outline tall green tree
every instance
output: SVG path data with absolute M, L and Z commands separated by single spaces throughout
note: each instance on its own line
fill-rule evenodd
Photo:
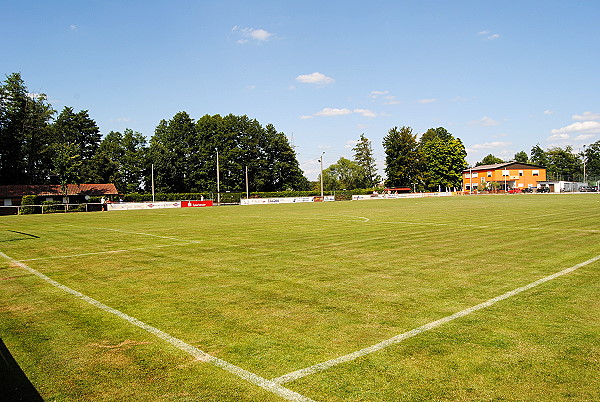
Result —
M 483 158 L 480 162 L 477 162 L 475 166 L 491 165 L 495 164 L 504 163 L 504 160 L 493 155 L 493 154 L 489 154 Z
M 547 172 L 551 179 L 558 180 L 574 181 L 583 179 L 582 168 L 582 163 L 578 155 L 574 154 L 571 145 L 564 148 L 558 147 L 554 147 L 546 151 L 546 155 L 548 160 Z
M 516 153 L 514 157 L 514 159 L 516 162 L 525 163 L 529 163 L 529 158 L 526 152 L 525 151 L 521 151 L 517 153 Z
M 350 189 L 354 189 L 362 187 L 364 176 L 364 169 L 357 162 L 341 157 L 336 163 L 323 170 L 323 185 L 325 190 Z
M 130 129 L 125 129 L 123 133 L 112 131 L 105 136 L 100 144 L 99 148 L 93 159 L 96 177 L 95 181 L 105 183 L 114 183 L 120 193 L 128 193 L 139 192 L 144 189 L 145 179 L 149 171 L 146 140 L 143 135 Z
M 461 187 L 462 183 L 462 172 L 467 165 L 466 160 L 466 150 L 461 140 L 456 138 L 443 127 L 440 127 L 435 129 L 431 129 L 424 133 L 420 140 L 419 149 L 421 155 L 423 170 L 422 175 L 424 186 L 427 190 L 433 190 L 457 187 Z
M 70 107 L 65 107 L 58 116 L 51 126 L 54 144 L 72 144 L 75 148 L 79 156 L 81 173 L 80 174 L 81 180 L 85 182 L 92 181 L 95 176 L 95 168 L 93 165 L 93 158 L 99 148 L 101 140 L 101 136 L 99 128 L 96 123 L 89 115 L 88 110 L 83 110 L 76 112 Z
M 172 119 L 160 121 L 150 142 L 150 154 L 151 160 L 154 164 L 156 191 L 177 193 L 198 191 L 194 185 L 193 180 L 190 176 L 198 167 L 189 162 L 194 152 L 195 122 L 186 112 L 178 112 Z
M 585 161 L 586 165 L 586 177 L 590 179 L 595 181 L 600 180 L 600 140 L 590 145 L 585 149 L 584 154 Z
M 533 146 L 530 152 L 530 159 L 531 163 L 546 167 L 548 166 L 548 157 L 546 152 L 545 150 L 541 148 L 539 144 L 535 144 L 537 145 Z
M 61 144 L 55 144 L 52 159 L 55 174 L 61 187 L 61 192 L 66 197 L 67 193 L 68 184 L 81 184 L 82 162 L 81 158 L 78 153 L 79 149 L 76 144 L 70 143 L 63 143 Z
M 416 134 L 412 134 L 412 128 L 404 126 L 399 129 L 395 127 L 389 130 L 388 134 L 383 138 L 383 147 L 386 154 L 386 163 L 385 170 L 387 178 L 385 184 L 389 187 L 410 186 L 421 181 L 421 162 L 417 138 Z
M 30 94 L 19 72 L 8 75 L 5 81 L 0 84 L 0 184 L 40 184 L 48 182 L 50 167 L 50 154 L 49 150 L 51 139 L 48 134 L 48 124 L 55 112 L 48 103 L 45 94 Z
M 290 189 L 297 190 L 309 188 L 310 184 L 301 171 L 294 151 L 284 134 L 277 131 L 273 125 L 262 126 L 258 121 L 247 116 L 236 116 L 231 114 L 224 117 L 205 115 L 195 123 L 186 112 L 181 112 L 168 121 L 162 120 L 150 142 L 150 158 L 154 164 L 160 191 L 183 192 L 216 191 L 217 151 L 219 156 L 220 191 L 244 191 L 246 184 L 246 168 L 248 173 L 250 191 L 276 191 Z
M 371 188 L 376 186 L 381 180 L 381 176 L 377 173 L 377 169 L 372 147 L 371 141 L 362 134 L 361 135 L 356 145 L 353 149 L 354 153 L 354 160 L 361 169 L 361 178 L 357 184 L 357 188 Z

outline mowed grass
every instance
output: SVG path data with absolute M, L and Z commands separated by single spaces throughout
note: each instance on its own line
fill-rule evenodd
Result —
M 185 209 L 0 217 L 0 251 L 63 284 L 138 319 L 219 358 L 268 379 L 359 350 L 454 313 L 600 255 L 600 198 L 598 194 L 488 196 Z M 600 400 L 600 262 L 594 262 L 573 272 L 373 354 L 288 383 L 286 387 L 314 400 Z M 49 400 L 280 400 L 277 396 L 215 366 L 196 360 L 162 340 L 51 285 L 4 259 L 0 264 L 0 336 L 42 396 Z

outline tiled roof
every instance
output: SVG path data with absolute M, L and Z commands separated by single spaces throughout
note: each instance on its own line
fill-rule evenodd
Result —
M 21 197 L 24 195 L 51 196 L 62 196 L 61 185 L 2 185 L 0 188 L 0 198 L 8 198 Z M 92 196 L 109 195 L 118 195 L 118 192 L 114 184 L 82 184 L 78 185 L 74 184 L 69 184 L 67 187 L 67 195 L 88 195 Z

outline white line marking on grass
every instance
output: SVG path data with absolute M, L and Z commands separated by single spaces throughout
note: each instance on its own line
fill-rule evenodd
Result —
M 195 243 L 201 243 L 201 241 L 193 240 L 189 240 L 168 236 L 163 236 L 154 234 L 150 234 L 141 232 L 134 232 L 111 228 L 95 227 L 88 227 L 92 229 L 93 229 L 113 231 L 127 234 L 131 234 L 147 236 L 155 237 L 164 239 L 175 240 L 180 242 Z M 74 225 L 68 225 L 71 226 L 76 226 Z
M 158 245 L 150 247 L 144 247 L 128 249 L 111 250 L 98 252 L 92 252 L 76 254 L 44 257 L 18 260 L 16 261 L 22 262 L 43 260 L 54 259 L 67 258 L 80 257 L 84 256 L 105 254 L 118 253 L 135 251 L 176 246 L 180 246 L 190 244 L 192 244 L 188 242 L 182 243 L 167 245 Z
M 504 230 L 508 229 L 519 230 L 534 230 L 538 231 L 542 230 L 551 231 L 556 231 L 560 232 L 565 231 L 583 232 L 590 233 L 598 233 L 600 230 L 594 229 L 563 228 L 543 227 L 533 227 L 511 226 L 478 225 L 457 223 L 429 222 L 394 221 L 378 221 L 377 224 L 409 225 L 426 226 L 444 226 L 456 228 L 461 228 L 468 227 L 484 229 L 493 229 Z
M 221 359 L 215 357 L 185 342 L 139 320 L 120 311 L 106 305 L 96 300 L 62 284 L 23 263 L 16 260 L 0 251 L 0 256 L 54 286 L 106 312 L 113 314 L 126 321 L 152 334 L 201 361 L 206 362 L 225 370 L 247 381 L 283 398 L 294 401 L 311 401 L 313 400 L 286 388 L 279 384 L 264 378 Z
M 576 270 L 577 269 L 600 260 L 600 254 L 584 262 L 580 263 L 556 273 L 540 279 L 522 287 L 513 290 L 461 311 L 421 326 L 412 330 L 398 335 L 376 344 L 349 354 L 280 376 L 271 380 L 276 383 L 281 384 L 287 383 L 312 374 L 326 370 L 336 365 L 354 360 L 366 355 L 383 349 L 412 337 L 440 326 L 444 324 L 490 306 L 500 301 L 516 295 L 539 285 Z

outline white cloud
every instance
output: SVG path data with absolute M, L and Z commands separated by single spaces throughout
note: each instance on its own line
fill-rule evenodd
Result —
M 265 42 L 269 40 L 273 35 L 273 34 L 263 29 L 245 28 L 241 28 L 237 26 L 232 27 L 232 32 L 236 32 L 242 35 L 244 37 L 236 42 L 242 44 L 249 42 L 250 39 L 254 40 L 258 42 Z M 245 38 L 250 38 L 246 40 Z
M 509 146 L 513 143 L 509 142 L 493 141 L 495 142 L 488 142 L 481 144 L 476 144 L 471 147 L 473 149 L 488 149 L 501 148 Z
M 386 100 L 382 103 L 385 105 L 392 105 L 402 103 L 398 100 L 397 100 L 395 96 L 389 95 L 390 96 L 385 96 L 382 98 Z
M 341 109 L 335 108 L 325 108 L 320 111 L 316 113 L 315 112 L 315 116 L 325 116 L 329 117 L 330 116 L 334 116 L 347 115 L 352 113 L 353 112 L 349 109 L 345 108 Z
M 499 125 L 500 123 L 486 116 L 485 116 L 481 118 L 481 119 L 468 122 L 469 125 L 482 127 L 493 126 Z
M 371 91 L 370 95 L 368 96 L 374 99 L 378 99 L 379 98 L 383 100 L 382 104 L 389 105 L 399 104 L 400 103 L 394 95 L 389 95 L 389 90 L 384 90 L 386 91 Z
M 579 135 L 576 137 L 575 138 L 576 141 L 583 141 L 588 140 L 595 137 L 595 135 L 593 134 L 581 134 L 583 135 Z
M 386 90 L 384 91 L 371 91 L 370 95 L 369 96 L 373 98 L 376 98 L 380 96 L 386 95 L 390 92 Z
M 303 115 L 299 117 L 301 118 L 299 119 L 310 119 L 314 118 L 313 116 L 309 115 Z
M 584 113 L 581 115 L 574 114 L 572 117 L 573 120 L 581 121 L 585 121 L 594 120 L 592 121 L 600 120 L 600 113 L 593 113 L 588 111 Z
M 488 30 L 484 30 L 477 33 L 477 35 L 481 36 L 485 36 L 485 39 L 488 40 L 494 40 L 500 38 L 500 34 L 494 33 Z
M 119 117 L 121 118 L 117 118 L 117 122 L 125 122 L 125 123 L 133 121 L 129 118 L 125 117 Z
M 424 104 L 433 103 L 437 101 L 437 99 L 435 98 L 428 98 L 426 99 L 422 99 L 418 100 L 418 103 Z
M 559 132 L 559 134 L 555 134 L 547 138 L 548 142 L 549 141 L 566 140 L 570 138 L 570 135 L 565 133 L 560 134 Z
M 548 110 L 546 110 L 542 113 L 546 115 L 550 115 L 554 114 L 554 111 Z
M 334 82 L 334 79 L 323 74 L 318 72 L 313 73 L 304 75 L 300 75 L 295 79 L 298 81 L 304 83 L 319 85 L 321 86 L 330 84 Z
M 78 26 L 74 24 L 71 24 L 69 27 L 71 31 L 76 31 L 78 28 Z
M 364 117 L 377 117 L 377 113 L 376 113 L 369 109 L 365 109 L 357 108 L 352 110 L 347 108 L 325 108 L 311 116 L 303 116 L 300 118 L 306 119 L 311 118 L 314 116 L 329 117 L 336 116 L 340 116 L 354 114 L 358 114 Z
M 376 113 L 368 109 L 354 109 L 353 112 L 361 115 L 364 117 L 376 117 L 377 115 Z
M 345 145 L 344 148 L 347 149 L 351 149 L 355 147 L 358 142 L 357 140 L 348 140 Z
M 551 133 L 555 135 L 561 134 L 574 133 L 600 133 L 600 121 L 584 121 L 582 122 L 577 122 L 567 126 L 557 129 L 551 130 Z

